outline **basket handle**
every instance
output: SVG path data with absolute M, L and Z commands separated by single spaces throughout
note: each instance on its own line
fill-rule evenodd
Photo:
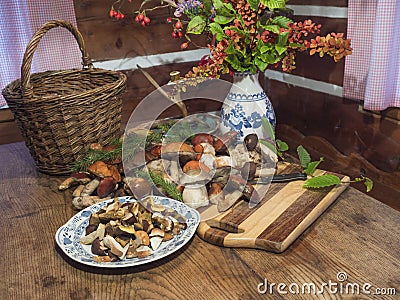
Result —
M 22 93 L 24 97 L 29 97 L 33 95 L 33 90 L 31 84 L 30 85 L 31 68 L 33 56 L 41 39 L 49 30 L 54 28 L 61 27 L 65 28 L 71 32 L 75 38 L 78 44 L 80 50 L 82 54 L 82 60 L 83 68 L 87 68 L 91 69 L 93 66 L 90 59 L 82 36 L 80 32 L 70 23 L 66 21 L 62 20 L 54 20 L 47 22 L 39 29 L 35 32 L 27 46 L 25 51 L 21 68 L 21 83 Z

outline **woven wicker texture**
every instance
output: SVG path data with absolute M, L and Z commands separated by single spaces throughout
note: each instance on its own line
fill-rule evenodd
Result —
M 21 78 L 12 82 L 4 88 L 2 92 L 13 114 L 27 146 L 40 172 L 55 175 L 69 174 L 74 162 L 84 156 L 90 143 L 98 142 L 104 145 L 119 137 L 120 131 L 122 101 L 121 97 L 126 87 L 126 77 L 123 73 L 93 68 L 81 34 L 73 25 L 68 22 L 60 20 L 54 20 L 46 23 L 35 33 L 27 46 L 24 56 L 21 69 Z M 74 36 L 79 46 L 82 56 L 83 68 L 79 70 L 71 70 L 49 71 L 40 73 L 30 74 L 33 55 L 41 38 L 51 29 L 61 27 L 68 29 Z

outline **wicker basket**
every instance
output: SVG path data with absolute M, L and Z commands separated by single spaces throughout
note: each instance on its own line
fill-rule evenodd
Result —
M 25 140 L 26 145 L 37 166 L 38 170 L 46 174 L 59 175 L 70 173 L 73 163 L 84 156 L 90 144 L 96 142 L 106 145 L 119 136 L 120 130 L 122 101 L 121 97 L 126 87 L 126 77 L 123 73 L 94 68 L 90 60 L 81 34 L 72 24 L 61 20 L 55 20 L 46 23 L 35 33 L 27 46 L 23 59 L 21 70 L 21 78 L 12 82 L 3 89 L 2 93 L 14 115 L 17 124 Z M 63 27 L 69 30 L 75 38 L 82 54 L 83 68 L 79 69 L 52 71 L 30 74 L 33 55 L 41 39 L 47 31 L 57 27 Z

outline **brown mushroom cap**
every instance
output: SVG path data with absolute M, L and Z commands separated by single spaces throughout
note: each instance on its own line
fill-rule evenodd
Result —
M 246 146 L 247 150 L 251 151 L 255 150 L 258 143 L 258 138 L 257 134 L 253 133 L 252 134 L 248 134 L 244 139 L 244 142 Z
M 128 179 L 128 185 L 130 190 L 132 194 L 136 199 L 140 199 L 152 193 L 152 186 L 149 181 L 143 178 L 135 177 Z
M 190 160 L 194 160 L 196 157 L 196 153 L 191 146 L 185 143 L 177 142 L 173 142 L 162 146 L 161 151 L 161 156 L 163 159 L 172 160 L 179 160 L 180 165 L 183 165 Z
M 208 143 L 212 145 L 213 145 L 214 141 L 213 137 L 210 134 L 206 133 L 198 133 L 192 138 L 191 142 L 193 146 L 195 146 L 201 143 Z

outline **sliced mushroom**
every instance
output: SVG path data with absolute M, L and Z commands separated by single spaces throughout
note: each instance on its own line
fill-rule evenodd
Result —
M 150 256 L 151 252 L 151 251 L 150 247 L 142 245 L 143 246 L 141 246 L 136 249 L 137 257 L 140 258 L 144 258 Z
M 154 236 L 150 238 L 150 245 L 153 250 L 157 250 L 160 246 L 163 240 L 163 237 L 158 236 Z
M 101 256 L 106 256 L 107 254 L 107 252 L 103 248 L 101 244 L 101 242 L 99 238 L 96 238 L 91 244 L 91 250 L 93 254 Z
M 121 246 L 112 236 L 108 235 L 106 235 L 103 240 L 104 245 L 109 248 L 111 253 L 115 255 L 120 259 L 123 259 L 129 247 L 128 248 L 129 244 L 124 247 Z

